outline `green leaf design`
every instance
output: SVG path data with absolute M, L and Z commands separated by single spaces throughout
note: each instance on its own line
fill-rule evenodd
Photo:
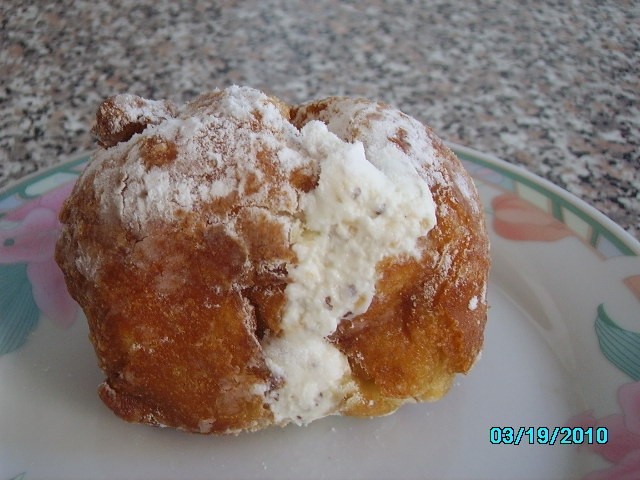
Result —
M 26 272 L 27 264 L 18 264 L 0 265 L 0 356 L 15 350 L 24 344 L 30 332 L 36 327 L 40 315 L 40 311 L 34 301 L 31 287 Z
M 595 323 L 595 328 L 601 350 L 604 356 L 618 368 L 629 376 L 635 381 L 640 380 L 640 333 L 629 331 L 620 327 L 609 317 L 604 308 L 604 304 L 600 304 L 597 309 L 597 317 Z

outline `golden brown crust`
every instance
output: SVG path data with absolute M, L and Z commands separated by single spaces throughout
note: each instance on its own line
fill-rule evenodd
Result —
M 203 164 L 205 147 L 187 152 L 179 134 L 147 128 L 169 118 L 186 121 L 196 114 L 219 115 L 226 96 L 221 91 L 201 96 L 181 110 L 159 101 L 146 111 L 138 97 L 109 99 L 99 108 L 95 130 L 103 149 L 83 174 L 61 214 L 63 231 L 55 257 L 64 272 L 69 290 L 86 312 L 92 341 L 106 378 L 99 396 L 119 416 L 129 421 L 170 426 L 201 433 L 220 433 L 259 429 L 273 423 L 273 417 L 264 395 L 283 381 L 269 370 L 261 343 L 265 336 L 279 336 L 288 270 L 296 261 L 291 239 L 291 224 L 301 216 L 296 199 L 318 185 L 318 166 L 311 161 L 283 170 L 278 151 L 292 147 L 287 132 L 315 119 L 330 123 L 338 111 L 355 117 L 341 135 L 345 141 L 366 141 L 371 132 L 385 131 L 387 142 L 409 155 L 420 156 L 414 135 L 431 144 L 437 161 L 422 161 L 421 175 L 428 183 L 437 208 L 437 226 L 419 240 L 422 258 L 390 257 L 379 263 L 375 297 L 366 313 L 342 321 L 329 339 L 347 356 L 357 388 L 335 413 L 354 415 L 377 415 L 391 412 L 407 400 L 435 400 L 446 393 L 456 373 L 469 371 L 482 346 L 487 309 L 485 298 L 489 263 L 488 242 L 478 196 L 459 160 L 429 129 L 387 106 L 362 100 L 331 98 L 301 106 L 288 106 L 276 99 L 263 100 L 248 116 L 205 125 L 207 157 L 213 152 L 226 156 L 227 167 L 215 161 Z M 127 210 L 127 191 L 136 188 L 128 171 L 133 158 L 139 158 L 145 174 L 173 169 L 197 186 L 216 182 L 232 167 L 235 187 L 214 197 L 194 200 L 190 208 L 175 208 L 171 217 L 141 216 L 139 209 Z M 250 146 L 232 145 L 236 133 L 251 136 Z M 273 105 L 287 125 L 272 121 Z M 192 168 L 183 172 L 181 163 L 187 157 Z M 252 169 L 243 163 L 252 151 Z M 394 131 L 388 131 L 390 117 L 394 119 Z

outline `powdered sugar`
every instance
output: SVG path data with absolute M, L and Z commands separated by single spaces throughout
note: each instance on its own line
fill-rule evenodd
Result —
M 96 154 L 95 163 L 101 165 L 101 170 L 95 181 L 95 187 L 105 211 L 115 211 L 125 224 L 141 235 L 150 220 L 172 221 L 178 212 L 198 209 L 202 204 L 235 194 L 247 204 L 268 205 L 278 210 L 294 211 L 297 205 L 297 193 L 285 180 L 291 170 L 305 164 L 305 159 L 296 151 L 297 131 L 282 115 L 279 109 L 263 94 L 252 89 L 233 87 L 222 92 L 204 107 L 196 101 L 183 107 L 176 118 L 167 118 L 155 125 L 150 125 L 141 133 L 122 143 Z M 137 116 L 153 116 L 158 105 L 146 102 L 141 104 L 126 96 L 115 97 L 125 113 L 122 122 Z M 155 166 L 159 154 L 154 151 L 156 143 L 165 145 L 165 149 L 175 149 L 175 157 Z M 114 176 L 118 177 L 119 188 L 113 189 Z
M 159 119 L 171 117 L 171 106 L 164 101 L 142 99 L 130 94 L 122 94 L 113 97 L 113 106 L 121 112 L 121 115 L 112 117 L 115 122 L 120 122 L 116 125 L 122 127 L 124 124 L 133 122 L 144 123 L 154 123 Z
M 475 186 L 471 182 L 470 178 L 466 175 L 462 175 L 460 172 L 456 172 L 454 179 L 454 184 L 456 185 L 467 202 L 471 207 L 473 213 L 477 215 L 479 214 L 479 203 L 474 199 L 475 191 Z
M 178 210 L 191 210 L 196 202 L 209 198 L 216 192 L 209 188 L 203 189 L 196 175 L 189 175 L 186 170 L 187 164 L 195 165 L 194 148 L 190 145 L 202 130 L 202 125 L 195 124 L 193 120 L 185 123 L 172 118 L 157 126 L 149 127 L 143 135 L 136 135 L 131 141 L 131 148 L 123 156 L 121 151 L 114 152 L 110 150 L 98 154 L 97 159 L 115 160 L 116 155 L 120 155 L 121 164 L 115 164 L 112 171 L 107 164 L 100 175 L 96 177 L 95 190 L 100 193 L 103 207 L 108 210 L 115 208 L 119 217 L 125 225 L 135 225 L 138 229 L 143 230 L 147 222 L 152 219 L 170 220 Z M 145 162 L 145 158 L 142 148 L 144 140 L 160 136 L 165 142 L 175 144 L 179 150 L 178 156 L 170 166 L 148 166 Z M 116 171 L 120 177 L 119 188 L 112 191 L 111 178 Z M 223 188 L 218 187 L 217 191 L 231 191 L 228 185 Z
M 477 307 L 479 302 L 477 296 L 473 296 L 469 301 L 468 305 L 468 309 L 472 311 L 476 310 Z
M 175 114 L 175 108 L 170 102 L 149 100 L 129 94 L 122 94 L 108 99 L 100 105 L 92 131 L 98 136 L 102 145 L 107 147 L 115 145 L 131 136 L 134 132 L 138 132 L 144 129 L 147 125 L 160 123 L 167 118 L 172 118 Z
M 113 121 L 125 122 L 143 118 L 151 122 L 143 132 L 122 143 L 96 154 L 96 160 L 105 168 L 96 179 L 96 190 L 100 191 L 103 209 L 117 212 L 124 224 L 141 233 L 150 220 L 159 219 L 170 221 L 181 211 L 192 211 L 202 204 L 233 195 L 250 205 L 262 205 L 284 211 L 296 212 L 298 194 L 286 179 L 293 170 L 310 165 L 313 161 L 301 146 L 300 133 L 285 116 L 282 107 L 257 90 L 236 86 L 204 95 L 180 108 L 175 108 L 175 118 L 168 118 L 165 102 L 144 100 L 128 95 L 114 96 L 114 103 L 123 114 Z M 390 113 L 374 104 L 344 99 L 323 112 L 321 120 L 327 124 L 329 130 L 345 141 L 361 140 L 368 160 L 391 179 L 402 179 L 405 191 L 412 191 L 415 198 L 423 196 L 425 187 L 420 177 L 426 179 L 429 185 L 443 181 L 441 174 L 433 172 L 439 161 L 423 126 L 410 117 Z M 153 165 L 154 152 L 145 152 L 145 143 L 157 139 L 176 149 L 175 158 L 159 166 Z M 114 175 L 118 177 L 119 188 L 113 189 Z M 260 160 L 269 157 L 268 166 Z

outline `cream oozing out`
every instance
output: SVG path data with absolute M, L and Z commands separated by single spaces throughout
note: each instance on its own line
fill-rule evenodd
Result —
M 282 321 L 282 335 L 267 341 L 264 346 L 267 363 L 274 374 L 285 380 L 280 388 L 268 394 L 268 402 L 277 423 L 305 424 L 334 412 L 344 398 L 354 387 L 347 358 L 325 338 L 333 333 L 343 318 L 363 313 L 367 310 L 375 294 L 376 266 L 385 257 L 399 255 L 418 255 L 417 240 L 435 225 L 435 206 L 428 187 L 404 157 L 394 148 L 374 152 L 374 158 L 367 158 L 363 144 L 344 142 L 328 130 L 324 123 L 313 121 L 305 125 L 300 132 L 301 147 L 312 157 L 319 159 L 320 175 L 318 186 L 299 200 L 304 219 L 292 243 L 299 262 L 289 271 L 290 283 L 285 290 L 286 300 Z

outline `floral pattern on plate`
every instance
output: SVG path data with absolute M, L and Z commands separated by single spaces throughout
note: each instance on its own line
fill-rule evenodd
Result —
M 78 171 L 86 162 L 86 156 L 79 160 L 66 164 L 34 177 L 13 188 L 6 191 L 0 196 L 0 355 L 9 353 L 23 345 L 29 334 L 37 325 L 41 314 L 62 328 L 70 327 L 77 315 L 78 306 L 68 294 L 62 274 L 54 259 L 54 250 L 60 227 L 57 216 L 62 203 L 69 195 L 77 177 Z
M 513 171 L 501 170 L 500 174 L 472 154 L 457 152 L 477 181 L 490 183 L 506 191 L 491 200 L 491 215 L 493 232 L 504 238 L 515 241 L 554 242 L 570 236 L 575 236 L 593 248 L 596 254 L 606 259 L 618 256 L 637 256 L 633 250 L 626 245 L 625 241 L 617 237 L 595 218 L 582 210 L 573 203 L 547 188 L 538 181 L 533 181 Z M 594 325 L 600 349 L 605 358 L 636 382 L 622 384 L 617 391 L 618 402 L 622 412 L 596 419 L 590 409 L 567 420 L 567 426 L 586 428 L 606 427 L 610 435 L 605 444 L 593 443 L 579 446 L 602 456 L 606 460 L 613 463 L 610 467 L 595 471 L 585 476 L 584 480 L 631 480 L 640 477 L 640 381 L 640 334 L 620 327 L 606 312 L 604 304 L 599 304 Z M 640 300 L 640 275 L 632 275 L 621 279 L 624 286 Z

